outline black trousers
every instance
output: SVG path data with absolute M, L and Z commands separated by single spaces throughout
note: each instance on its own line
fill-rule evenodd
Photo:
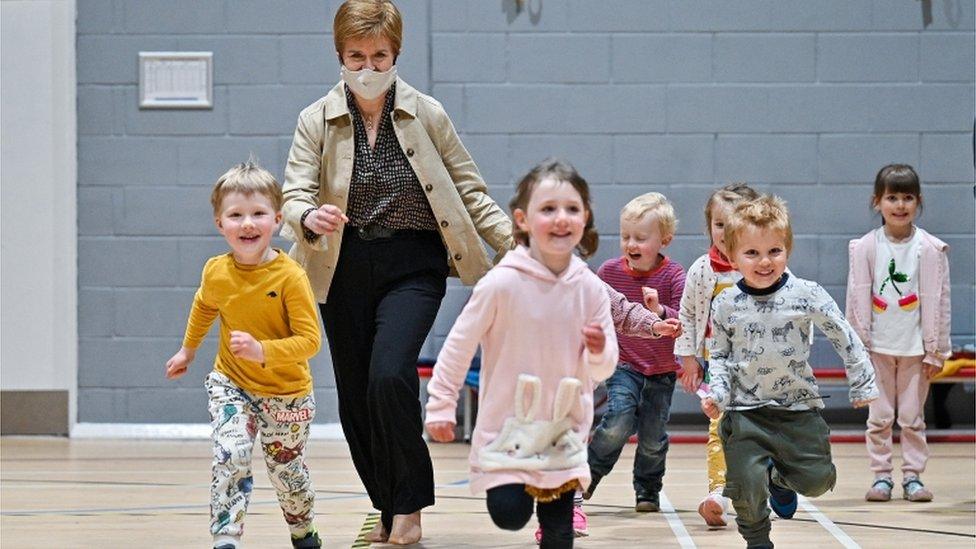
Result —
M 493 521 L 498 527 L 508 530 L 519 530 L 526 525 L 533 513 L 534 498 L 525 491 L 525 484 L 509 484 L 487 489 L 487 508 Z M 565 493 L 558 499 L 548 503 L 537 503 L 536 510 L 542 532 L 541 549 L 564 549 L 573 547 L 574 538 L 573 525 L 573 509 L 575 492 L 571 490 Z
M 445 247 L 436 231 L 403 231 L 389 238 L 363 240 L 354 227 L 348 227 L 344 233 L 337 266 L 326 303 L 320 307 L 333 361 L 341 423 L 355 467 L 375 508 L 381 512 L 383 524 L 389 530 L 394 514 L 410 514 L 434 503 L 432 462 L 423 435 L 417 361 L 421 347 L 433 323 L 446 289 L 448 270 Z

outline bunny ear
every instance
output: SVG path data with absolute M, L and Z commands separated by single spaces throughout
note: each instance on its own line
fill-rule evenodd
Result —
M 553 422 L 568 416 L 579 401 L 579 397 L 582 387 L 582 383 L 578 378 L 566 377 L 560 380 L 554 403 L 553 418 Z
M 540 378 L 533 376 L 528 376 L 531 378 L 532 396 L 530 407 L 527 417 L 527 421 L 532 422 L 539 414 L 542 402 L 541 393 L 542 390 Z
M 529 422 L 533 421 L 539 410 L 541 403 L 541 381 L 538 377 L 526 374 L 520 374 L 518 380 L 516 389 L 515 402 L 516 407 L 515 414 L 517 419 L 524 422 Z M 528 412 L 525 411 L 525 391 L 526 387 L 531 388 L 529 408 Z

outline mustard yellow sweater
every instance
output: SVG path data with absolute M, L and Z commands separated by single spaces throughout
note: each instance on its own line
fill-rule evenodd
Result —
M 254 266 L 238 264 L 230 253 L 212 258 L 204 266 L 200 288 L 196 293 L 189 317 L 183 345 L 196 350 L 219 314 L 221 322 L 219 348 L 214 365 L 215 370 L 225 375 L 241 388 L 260 396 L 302 396 L 312 391 L 312 380 L 308 360 L 319 351 L 321 340 L 316 304 L 304 269 L 279 249 L 277 257 L 266 263 Z M 245 331 L 261 343 L 266 362 L 261 364 L 233 356 L 229 347 L 230 331 Z

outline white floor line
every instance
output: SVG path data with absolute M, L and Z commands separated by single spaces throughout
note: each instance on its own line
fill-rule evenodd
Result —
M 840 528 L 834 523 L 806 498 L 802 495 L 798 495 L 798 502 L 800 508 L 811 515 L 816 521 L 836 538 L 840 542 L 842 546 L 848 549 L 860 549 L 860 545 L 851 538 Z
M 678 516 L 672 504 L 663 491 L 659 492 L 660 507 L 680 546 L 684 549 L 695 549 L 696 545 Z

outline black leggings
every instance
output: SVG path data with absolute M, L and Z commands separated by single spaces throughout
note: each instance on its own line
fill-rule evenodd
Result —
M 518 530 L 524 527 L 533 514 L 534 497 L 525 492 L 525 484 L 509 484 L 487 489 L 487 509 L 494 523 L 499 527 L 506 530 Z M 563 493 L 560 498 L 548 503 L 537 503 L 536 510 L 542 531 L 542 539 L 540 547 L 544 549 L 564 549 L 573 547 L 574 535 L 572 523 L 573 518 L 574 490 Z

